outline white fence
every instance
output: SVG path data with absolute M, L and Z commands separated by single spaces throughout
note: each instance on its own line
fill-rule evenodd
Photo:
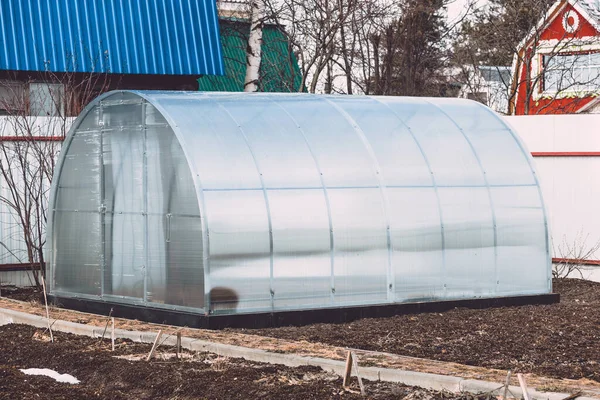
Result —
M 48 146 L 52 142 L 51 138 L 62 135 L 72 121 L 72 117 L 65 121 L 58 118 L 48 117 L 0 117 L 0 160 L 6 168 L 7 161 L 5 149 L 10 159 L 12 149 L 20 142 L 30 140 L 30 136 L 40 140 L 40 145 Z M 9 266 L 29 263 L 25 241 L 22 228 L 13 209 L 3 201 L 0 201 L 0 266 L 0 270 Z M 27 286 L 32 284 L 33 280 L 30 273 L 22 271 L 0 271 L 0 284 L 7 285 Z M 0 198 L 11 199 L 10 186 L 0 172 Z M 60 146 L 60 142 L 54 142 L 52 146 Z M 18 187 L 21 183 L 22 179 L 16 181 Z
M 532 116 L 504 117 L 518 133 L 534 156 L 550 220 L 550 226 L 555 258 L 564 257 L 568 252 L 568 247 L 591 247 L 600 242 L 600 214 L 597 203 L 600 198 L 600 115 L 556 115 L 552 116 Z M 26 249 L 20 228 L 9 208 L 0 201 L 0 264 L 7 264 L 27 262 Z M 25 272 L 0 272 L 0 282 L 4 284 L 29 285 L 30 279 Z M 44 128 L 45 124 L 53 123 L 51 119 L 40 118 L 36 123 L 40 126 L 39 135 L 43 136 L 56 130 Z M 0 128 L 0 139 L 5 141 L 12 136 L 10 130 Z M 7 188 L 0 176 L 0 193 L 5 196 Z M 3 121 L 4 117 L 0 117 L 0 127 L 4 126 Z M 593 258 L 600 259 L 600 253 Z
M 504 117 L 519 134 L 534 157 L 549 215 L 551 235 L 553 240 L 554 258 L 568 258 L 571 250 L 579 251 L 596 247 L 600 241 L 600 215 L 598 204 L 600 196 L 600 115 L 577 115 L 519 116 Z M 599 252 L 590 258 L 597 261 L 600 257 Z

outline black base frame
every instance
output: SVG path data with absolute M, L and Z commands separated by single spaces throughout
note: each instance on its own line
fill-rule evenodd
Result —
M 50 296 L 51 301 L 57 306 L 96 314 L 108 315 L 112 309 L 112 316 L 140 320 L 148 322 L 208 329 L 239 328 L 260 328 L 284 326 L 300 326 L 315 323 L 342 323 L 364 318 L 375 318 L 388 317 L 396 315 L 432 312 L 442 312 L 457 308 L 479 309 L 497 307 L 550 304 L 558 303 L 561 299 L 559 294 L 552 293 L 548 294 L 441 301 L 358 306 L 264 313 L 221 315 L 208 315 L 140 306 L 94 300 Z

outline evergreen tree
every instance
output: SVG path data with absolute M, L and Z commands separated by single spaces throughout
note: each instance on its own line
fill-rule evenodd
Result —
M 475 11 L 471 17 L 463 23 L 454 42 L 454 62 L 459 65 L 487 65 L 510 66 L 519 44 L 535 27 L 555 0 L 491 0 L 485 8 Z

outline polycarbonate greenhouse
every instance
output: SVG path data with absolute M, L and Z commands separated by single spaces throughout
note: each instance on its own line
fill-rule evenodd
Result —
M 64 145 L 52 188 L 48 237 L 51 294 L 56 297 L 174 310 L 205 315 L 261 313 L 465 299 L 473 299 L 548 294 L 551 290 L 551 264 L 547 224 L 539 184 L 529 154 L 505 122 L 485 106 L 468 100 L 354 96 L 324 96 L 300 94 L 235 94 L 188 92 L 119 92 L 106 93 L 87 107 L 75 123 Z

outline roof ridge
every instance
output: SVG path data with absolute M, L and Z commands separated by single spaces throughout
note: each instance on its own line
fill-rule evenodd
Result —
M 600 0 L 575 0 L 575 3 L 577 3 L 583 8 L 593 17 L 598 21 L 600 21 Z

